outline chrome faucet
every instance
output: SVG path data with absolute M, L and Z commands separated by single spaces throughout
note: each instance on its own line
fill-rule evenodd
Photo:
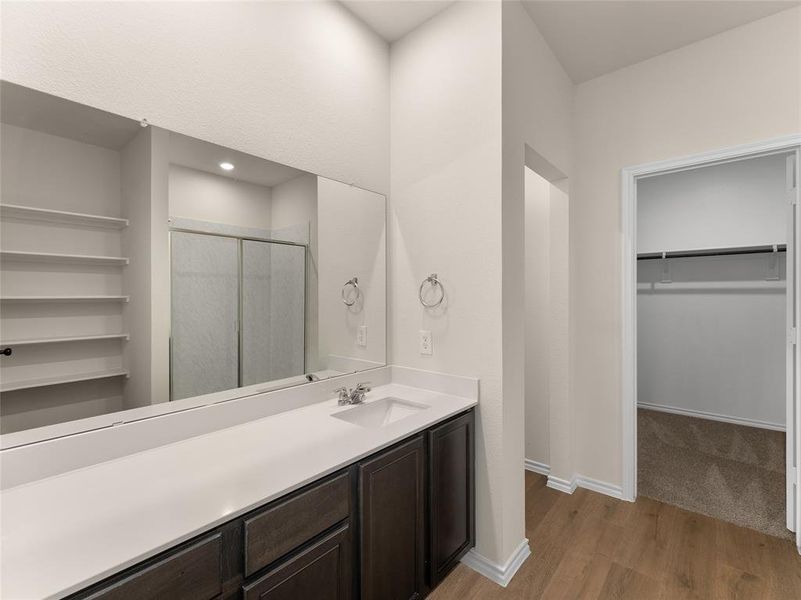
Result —
M 338 405 L 344 405 L 361 404 L 364 400 L 365 394 L 371 390 L 369 381 L 362 383 L 358 383 L 354 389 L 350 390 L 346 387 L 339 388 L 334 391 L 338 396 Z

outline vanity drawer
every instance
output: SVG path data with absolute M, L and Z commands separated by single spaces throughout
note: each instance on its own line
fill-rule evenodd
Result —
M 251 584 L 244 586 L 243 593 L 244 600 L 349 600 L 352 595 L 352 541 L 349 525 L 346 524 L 295 556 L 285 561 Z
M 222 587 L 221 552 L 221 534 L 216 534 L 145 567 L 87 596 L 81 596 L 87 600 L 162 600 L 166 598 L 173 600 L 208 600 L 220 595 Z
M 244 526 L 245 538 L 245 576 L 247 577 L 281 557 L 317 535 L 348 517 L 351 511 L 351 494 L 352 486 L 350 470 L 320 484 L 314 486 L 287 500 L 272 506 L 259 514 L 245 520 Z

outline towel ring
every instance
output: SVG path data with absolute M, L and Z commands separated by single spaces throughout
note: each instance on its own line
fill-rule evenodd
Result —
M 358 301 L 361 296 L 361 291 L 358 284 L 358 279 L 356 276 L 344 283 L 341 293 L 342 301 L 348 307 L 352 307 Z M 351 286 L 355 291 L 355 295 L 351 301 L 348 301 L 346 294 L 348 286 Z
M 425 278 L 420 285 L 418 295 L 420 303 L 426 308 L 433 308 L 439 306 L 444 299 L 445 293 L 444 287 L 438 279 L 438 274 L 434 273 Z M 440 296 L 437 301 L 430 303 L 426 303 L 423 298 L 423 290 L 427 282 L 429 284 L 433 287 L 439 287 L 440 291 Z

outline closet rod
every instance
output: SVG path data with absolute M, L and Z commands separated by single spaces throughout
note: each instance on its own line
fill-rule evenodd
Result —
M 637 255 L 637 260 L 659 260 L 663 258 L 707 257 L 716 256 L 741 255 L 769 253 L 777 252 L 786 252 L 786 244 L 780 244 L 778 245 L 772 245 L 741 247 L 715 248 L 680 251 L 668 251 L 664 253 L 645 253 Z

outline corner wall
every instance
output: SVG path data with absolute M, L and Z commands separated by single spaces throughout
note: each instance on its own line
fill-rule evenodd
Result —
M 560 225 L 569 212 L 568 197 L 551 184 L 547 186 L 555 209 L 548 227 L 552 227 L 549 245 L 554 258 L 546 265 L 553 284 L 549 294 L 547 370 L 548 374 L 547 395 L 548 411 L 542 411 L 535 395 L 530 396 L 525 384 L 535 376 L 527 367 L 525 358 L 529 350 L 525 338 L 526 306 L 525 287 L 530 274 L 526 272 L 525 189 L 525 164 L 551 182 L 565 188 L 572 171 L 573 85 L 533 21 L 520 2 L 503 2 L 503 295 L 503 374 L 504 404 L 509 425 L 522 439 L 515 441 L 514 453 L 521 453 L 518 462 L 505 465 L 510 472 L 523 461 L 525 430 L 514 425 L 538 419 L 547 421 L 544 427 L 528 428 L 531 436 L 547 429 L 548 460 L 555 477 L 569 479 L 573 474 L 573 410 L 570 393 L 570 316 L 567 281 L 564 277 L 570 258 L 567 248 L 567 228 Z M 541 441 L 525 440 L 528 446 L 541 446 Z
M 481 378 L 477 425 L 477 553 L 501 565 L 522 539 L 522 439 L 518 459 L 508 453 L 509 431 L 504 408 L 506 401 L 502 387 L 501 110 L 501 4 L 492 2 L 457 2 L 391 46 L 391 162 L 390 233 L 392 362 L 399 365 Z M 418 285 L 430 273 L 438 273 L 447 294 L 440 309 L 423 309 L 418 300 Z M 433 356 L 421 356 L 418 350 L 418 330 L 431 330 L 433 339 Z M 506 469 L 517 459 L 520 483 L 510 484 Z M 514 487 L 520 488 L 517 499 L 509 498 Z
M 624 167 L 801 132 L 801 8 L 794 8 L 576 86 L 575 148 L 576 166 L 571 192 L 571 252 L 575 260 L 571 278 L 575 330 L 574 399 L 576 406 L 577 469 L 584 475 L 612 484 L 622 483 L 621 378 L 621 247 L 620 170 Z

